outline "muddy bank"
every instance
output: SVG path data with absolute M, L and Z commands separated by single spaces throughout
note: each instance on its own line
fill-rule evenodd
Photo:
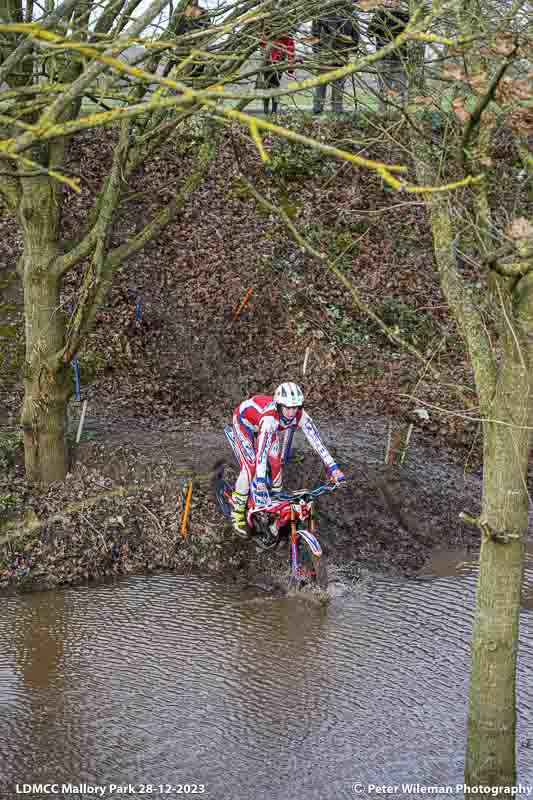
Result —
M 22 247 L 15 220 L 3 208 L 0 243 L 0 288 L 9 289 L 9 337 L 4 340 L 0 400 L 0 585 L 29 586 L 70 583 L 152 569 L 199 569 L 240 576 L 270 566 L 266 557 L 237 541 L 223 525 L 209 494 L 209 469 L 225 452 L 221 426 L 230 408 L 245 397 L 301 375 L 303 390 L 350 480 L 345 493 L 325 500 L 322 536 L 335 562 L 390 573 L 415 573 L 435 545 L 478 545 L 477 532 L 457 523 L 459 510 L 479 511 L 480 477 L 467 471 L 479 466 L 479 424 L 475 416 L 432 411 L 458 408 L 453 387 L 462 386 L 473 401 L 473 378 L 467 352 L 437 281 L 430 224 L 423 202 L 399 202 L 377 174 L 336 162 L 301 146 L 265 136 L 271 166 L 265 171 L 253 144 L 236 125 L 221 137 L 219 151 L 202 186 L 159 238 L 117 270 L 108 297 L 79 353 L 81 396 L 89 405 L 83 441 L 69 479 L 38 497 L 24 481 L 19 452 L 12 447 L 4 469 L 1 453 L 2 424 L 14 428 L 21 403 L 24 330 L 21 285 L 13 272 Z M 112 233 L 112 245 L 118 247 L 156 213 L 161 199 L 188 173 L 203 136 L 193 124 L 180 130 L 177 140 L 133 176 Z M 284 119 L 294 130 L 381 161 L 404 163 L 406 129 L 380 117 L 367 116 L 364 128 L 289 114 Z M 83 229 L 110 167 L 115 139 L 111 131 L 86 131 L 73 139 L 70 157 L 84 179 L 81 193 L 69 197 L 63 220 L 65 239 L 74 241 Z M 341 268 L 363 300 L 424 355 L 421 362 L 389 341 L 353 302 L 337 279 L 288 236 L 286 226 L 274 215 L 263 213 L 241 183 L 243 174 L 274 203 L 286 209 L 303 236 Z M 491 156 L 502 180 L 497 181 L 500 228 L 515 207 L 529 208 L 526 182 L 514 180 L 522 168 L 511 131 L 502 130 L 491 144 Z M 403 465 L 383 468 L 387 421 L 381 417 L 346 418 L 346 413 L 403 416 L 402 431 L 413 414 L 413 400 L 431 410 L 431 418 L 416 430 Z M 65 276 L 61 299 L 66 309 L 75 309 L 83 277 L 82 264 Z M 193 502 L 187 538 L 180 533 L 184 489 L 194 479 Z M 460 265 L 466 282 L 486 281 L 476 254 Z M 319 477 L 319 464 L 307 457 L 304 476 L 288 471 L 293 482 Z M 427 372 L 427 357 L 443 376 L 438 382 Z M 80 404 L 70 403 L 75 417 L 70 439 L 74 439 Z M 463 450 L 456 457 L 446 448 L 462 444 Z M 338 410 L 343 419 L 319 419 Z M 237 313 L 251 287 L 250 302 Z
M 216 508 L 210 484 L 212 467 L 217 460 L 232 457 L 221 430 L 178 420 L 156 429 L 133 428 L 134 420 L 123 420 L 121 428 L 89 428 L 90 438 L 79 446 L 74 467 L 65 482 L 52 485 L 45 494 L 35 494 L 22 478 L 22 467 L 15 462 L 3 480 L 3 493 L 9 486 L 12 502 L 1 514 L 0 553 L 0 588 L 30 590 L 163 569 L 182 571 L 198 570 L 241 582 L 254 581 L 269 584 L 273 575 L 282 574 L 286 556 L 285 547 L 267 554 L 234 536 Z M 348 478 L 346 489 L 324 499 L 320 506 L 320 536 L 334 574 L 355 576 L 368 571 L 393 575 L 418 573 L 434 549 L 445 546 L 475 548 L 479 543 L 478 532 L 458 522 L 458 511 L 478 512 L 481 492 L 479 472 L 466 473 L 462 454 L 433 448 L 420 428 L 414 430 L 403 464 L 383 465 L 388 420 L 374 417 L 350 418 L 341 422 L 334 419 L 318 419 L 322 431 Z M 311 484 L 324 475 L 320 462 L 303 441 L 296 441 L 295 458 L 286 470 L 286 486 L 291 489 Z M 192 479 L 193 493 L 186 534 L 181 529 L 186 491 Z M 399 430 L 402 424 L 396 420 L 391 427 Z

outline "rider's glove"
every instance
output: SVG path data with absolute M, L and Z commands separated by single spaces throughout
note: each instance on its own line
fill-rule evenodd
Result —
M 342 471 L 338 468 L 337 464 L 334 464 L 329 467 L 328 471 L 330 479 L 334 481 L 337 484 L 347 481 Z
M 272 502 L 264 479 L 254 479 L 252 482 L 252 495 L 256 506 L 268 506 Z

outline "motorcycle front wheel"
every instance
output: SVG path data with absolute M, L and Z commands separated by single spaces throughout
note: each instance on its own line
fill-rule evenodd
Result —
M 291 576 L 289 581 L 289 585 L 295 588 L 300 589 L 307 585 L 315 586 L 326 591 L 328 584 L 328 575 L 326 559 L 323 553 L 319 557 L 313 553 L 309 544 L 303 537 L 298 536 L 298 573 L 294 575 L 291 556 Z

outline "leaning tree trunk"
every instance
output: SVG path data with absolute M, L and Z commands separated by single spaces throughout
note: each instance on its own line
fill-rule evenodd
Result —
M 515 349 L 508 346 L 504 354 L 495 396 L 484 431 L 484 467 L 482 515 L 479 521 L 482 537 L 476 607 L 472 645 L 472 667 L 470 683 L 465 778 L 466 785 L 513 786 L 516 780 L 515 751 L 516 718 L 515 705 L 516 666 L 518 647 L 518 634 L 524 546 L 528 523 L 527 467 L 531 444 L 531 378 L 530 371 Z
M 21 421 L 23 429 L 26 473 L 30 480 L 45 484 L 64 478 L 68 470 L 68 457 L 66 443 L 66 428 L 67 406 L 71 388 L 67 365 L 57 362 L 57 355 L 64 346 L 65 330 L 65 318 L 60 307 L 60 279 L 52 270 L 58 247 L 62 190 L 58 182 L 46 176 L 22 177 L 23 188 L 17 212 L 23 235 L 24 251 L 21 266 L 26 324 L 25 336 L 24 397 Z

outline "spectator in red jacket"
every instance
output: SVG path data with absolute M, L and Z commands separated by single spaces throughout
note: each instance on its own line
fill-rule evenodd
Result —
M 289 68 L 288 75 L 291 79 L 294 79 L 294 74 L 293 67 L 294 63 L 295 47 L 294 38 L 288 34 L 282 34 L 274 39 L 269 40 L 264 39 L 261 44 L 263 51 L 264 67 L 262 87 L 267 90 L 279 88 L 283 72 Z M 263 98 L 264 110 L 265 115 L 269 113 L 269 101 L 271 100 L 272 113 L 276 113 L 278 108 L 278 97 Z

